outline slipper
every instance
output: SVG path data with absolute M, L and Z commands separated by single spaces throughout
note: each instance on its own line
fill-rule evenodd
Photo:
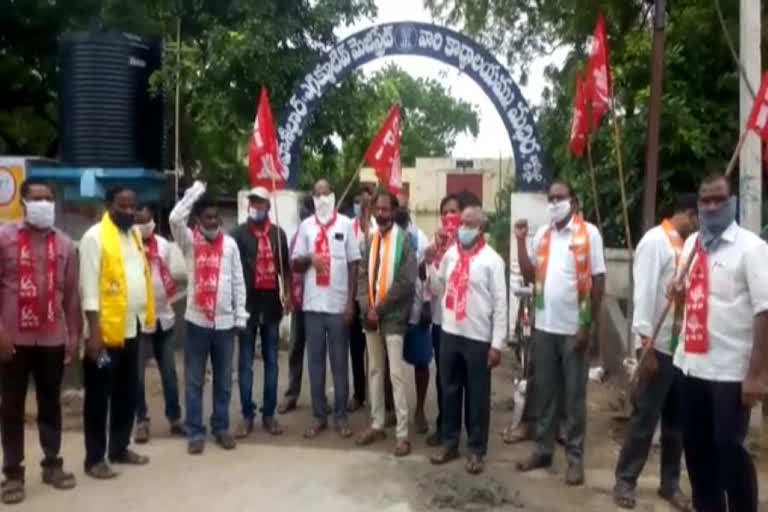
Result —
M 430 458 L 430 462 L 434 465 L 443 465 L 448 463 L 458 458 L 460 453 L 455 449 L 443 449 L 433 454 Z
M 504 443 L 509 445 L 516 444 L 530 440 L 531 438 L 527 427 L 522 425 L 515 427 L 511 425 L 504 429 L 502 435 L 502 439 Z
M 263 421 L 263 427 L 266 432 L 274 436 L 283 435 L 283 430 L 278 422 L 274 419 L 267 419 Z
M 367 446 L 381 440 L 386 439 L 386 434 L 384 431 L 372 428 L 368 428 L 359 435 L 356 440 L 356 444 L 359 446 Z
M 103 461 L 90 467 L 85 470 L 86 474 L 91 477 L 100 480 L 105 480 L 112 479 L 118 476 L 117 473 L 105 462 Z
M 65 471 L 60 467 L 48 467 L 43 469 L 42 474 L 42 479 L 43 483 L 50 485 L 56 489 L 63 490 L 68 490 L 74 488 L 76 485 L 76 481 L 73 474 Z
M 149 457 L 138 454 L 129 449 L 127 449 L 122 455 L 115 457 L 110 456 L 110 459 L 113 464 L 134 465 L 144 465 L 148 464 L 150 460 Z
M 411 446 L 410 442 L 406 439 L 398 439 L 393 453 L 397 457 L 404 457 L 410 454 L 411 450 Z
M 688 512 L 692 510 L 692 505 L 689 499 L 679 489 L 670 494 L 659 490 L 658 495 L 677 511 L 684 512 Z
M 24 482 L 20 480 L 7 480 L 2 482 L 0 489 L 0 497 L 3 503 L 8 505 L 21 503 L 25 498 Z
M 484 472 L 485 466 L 484 461 L 482 456 L 473 454 L 468 459 L 466 463 L 465 468 L 468 473 L 472 475 L 478 475 Z
M 626 509 L 634 509 L 636 505 L 635 490 L 623 483 L 617 483 L 613 492 L 613 501 L 618 507 Z
M 346 439 L 351 437 L 355 434 L 354 433 L 348 425 L 344 424 L 345 425 L 337 425 L 336 427 L 336 431 L 339 436 L 343 439 Z
M 326 425 L 313 425 L 307 429 L 302 436 L 306 439 L 313 439 L 317 437 L 323 431 L 327 430 L 328 426 Z

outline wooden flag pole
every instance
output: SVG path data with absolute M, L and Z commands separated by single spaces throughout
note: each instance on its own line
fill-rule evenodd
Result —
M 615 111 L 615 101 L 611 97 L 611 112 L 613 127 L 614 140 L 617 157 L 617 164 L 620 183 L 620 191 L 622 204 L 622 208 L 627 247 L 631 255 L 633 251 L 633 247 L 631 233 L 627 198 L 623 162 L 623 157 L 621 149 L 621 140 L 619 128 Z
M 594 207 L 598 229 L 602 232 L 602 224 L 601 215 L 599 207 L 599 198 L 597 188 L 596 172 L 593 163 L 591 148 L 591 138 L 589 134 L 587 136 L 587 154 L 588 164 L 590 172 L 591 184 L 594 202 Z
M 353 185 L 359 178 L 361 172 L 365 165 L 366 160 L 364 155 L 358 166 L 356 170 L 345 189 L 341 196 L 337 201 L 337 205 L 341 205 L 343 201 L 346 197 L 350 191 Z
M 284 266 L 281 241 L 280 236 L 280 228 L 277 199 L 277 191 L 278 191 L 274 172 L 270 172 L 273 186 L 272 197 L 274 200 L 274 208 L 275 224 L 277 228 L 278 257 L 279 263 L 278 285 L 281 303 L 284 309 L 286 305 L 284 299 L 285 284 L 283 280 L 284 270 Z

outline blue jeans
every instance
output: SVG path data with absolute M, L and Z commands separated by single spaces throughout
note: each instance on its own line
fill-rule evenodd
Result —
M 171 424 L 181 419 L 181 409 L 179 401 L 179 393 L 173 342 L 173 330 L 164 331 L 158 326 L 156 333 L 144 335 L 140 338 L 139 359 L 139 386 L 136 415 L 137 422 L 141 423 L 149 420 L 145 392 L 145 374 L 147 363 L 153 354 L 160 373 L 165 405 L 165 416 Z
M 232 330 L 218 330 L 203 328 L 187 322 L 187 343 L 185 353 L 186 427 L 190 441 L 205 440 L 206 432 L 202 419 L 202 396 L 205 380 L 207 362 L 210 354 L 213 373 L 213 386 L 212 393 L 213 410 L 210 420 L 211 428 L 213 435 L 229 431 L 229 410 L 232 382 L 232 364 L 234 348 L 234 336 Z
M 238 381 L 243 418 L 247 421 L 252 421 L 255 416 L 255 405 L 252 398 L 253 384 L 253 366 L 255 347 L 257 335 L 260 331 L 262 342 L 261 346 L 264 365 L 263 410 L 263 416 L 265 420 L 274 417 L 277 402 L 279 323 L 267 323 L 259 325 L 255 323 L 249 324 L 244 334 L 239 341 Z

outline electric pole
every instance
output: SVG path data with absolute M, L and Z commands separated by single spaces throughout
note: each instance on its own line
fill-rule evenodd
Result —
M 761 141 L 755 133 L 749 133 L 740 154 L 740 187 L 739 191 L 740 201 L 740 224 L 758 235 L 762 228 L 761 210 L 762 204 L 762 174 Z M 748 81 L 756 92 L 761 80 L 761 14 L 760 1 L 750 0 L 740 0 L 740 59 Z M 753 99 L 746 81 L 742 75 L 740 82 L 740 126 L 745 128 L 753 103 Z

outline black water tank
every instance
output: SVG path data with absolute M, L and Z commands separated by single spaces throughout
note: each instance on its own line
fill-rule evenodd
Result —
M 60 48 L 60 100 L 61 154 L 62 164 L 80 167 L 130 168 L 164 169 L 165 161 L 164 97 L 150 93 L 149 77 L 162 66 L 162 41 L 145 39 L 131 34 L 95 31 L 68 34 L 63 37 Z

